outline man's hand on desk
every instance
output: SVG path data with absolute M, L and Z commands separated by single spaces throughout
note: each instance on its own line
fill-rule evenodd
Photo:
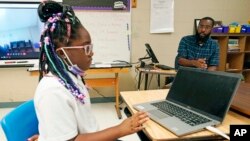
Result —
M 194 66 L 198 68 L 204 69 L 208 69 L 206 68 L 208 67 L 206 62 L 206 58 L 202 58 L 195 60 L 191 60 L 191 61 L 193 65 Z

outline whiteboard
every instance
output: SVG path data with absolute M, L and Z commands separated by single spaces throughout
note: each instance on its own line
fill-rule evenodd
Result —
M 116 60 L 120 60 L 130 62 L 131 39 L 131 13 L 129 12 L 115 11 L 101 11 L 75 10 L 75 12 L 77 16 L 82 23 L 85 28 L 89 31 L 94 47 L 94 50 L 93 63 L 100 62 L 111 62 Z

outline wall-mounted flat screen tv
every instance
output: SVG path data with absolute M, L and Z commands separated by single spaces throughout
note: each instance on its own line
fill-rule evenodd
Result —
M 38 4 L 30 3 L 0 3 L 0 66 L 27 66 L 38 65 L 38 60 L 40 53 L 40 48 L 39 44 L 41 31 L 42 31 L 43 23 L 41 23 L 37 13 Z

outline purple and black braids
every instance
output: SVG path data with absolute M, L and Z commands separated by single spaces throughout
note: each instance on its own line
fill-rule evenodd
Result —
M 81 23 L 74 13 L 73 9 L 69 6 L 60 4 L 56 2 L 52 1 L 45 1 L 39 5 L 38 10 L 38 14 L 41 21 L 45 23 L 44 31 L 42 32 L 40 41 L 41 43 L 41 52 L 39 61 L 40 75 L 39 81 L 43 76 L 49 72 L 53 73 L 54 75 L 58 76 L 59 80 L 72 94 L 75 97 L 83 103 L 84 103 L 84 99 L 85 95 L 81 92 L 77 86 L 70 77 L 68 73 L 68 66 L 66 66 L 62 59 L 57 55 L 56 50 L 59 44 L 62 44 L 66 46 L 70 46 L 70 40 L 78 38 L 78 29 L 83 27 Z

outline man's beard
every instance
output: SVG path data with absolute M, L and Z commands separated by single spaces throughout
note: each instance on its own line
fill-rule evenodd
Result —
M 210 35 L 210 33 L 204 36 L 201 36 L 197 31 L 196 34 L 197 43 L 201 44 L 205 43 L 208 39 Z

